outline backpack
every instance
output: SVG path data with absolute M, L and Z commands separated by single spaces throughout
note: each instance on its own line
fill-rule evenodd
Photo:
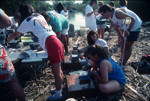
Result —
M 144 60 L 145 60 L 150 63 L 150 55 L 144 55 L 143 57 L 142 55 L 141 61 Z

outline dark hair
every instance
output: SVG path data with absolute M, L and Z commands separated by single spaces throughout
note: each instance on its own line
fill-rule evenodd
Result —
M 101 13 L 102 12 L 106 13 L 106 11 L 110 11 L 111 12 L 115 10 L 114 8 L 107 4 L 106 5 L 102 5 L 99 10 L 98 12 Z
M 127 0 L 119 0 L 119 5 L 122 6 L 127 6 Z
M 112 1 L 108 4 L 113 7 L 115 6 L 113 5 L 115 5 L 113 1 Z
M 92 35 L 96 34 L 96 35 L 98 39 L 98 35 L 96 31 L 92 30 L 88 32 L 87 35 L 87 40 L 89 45 L 94 45 L 95 42 L 93 41 L 91 37 Z
M 20 13 L 18 11 L 16 14 L 15 12 L 14 19 L 20 19 L 21 17 Z
M 100 1 L 98 5 L 99 6 L 100 6 L 104 5 L 103 1 Z
M 19 8 L 19 9 L 21 16 L 21 22 L 20 23 L 26 18 L 32 14 L 33 12 L 34 14 L 34 9 L 32 5 L 27 3 L 23 4 L 21 4 Z
M 41 14 L 46 20 L 49 16 L 44 10 Z
M 56 8 L 59 14 L 63 9 L 66 13 L 67 11 L 63 4 L 62 3 L 58 3 L 56 7 Z
M 104 58 L 108 59 L 108 55 L 105 50 L 101 45 L 97 44 L 96 45 L 92 45 L 87 48 L 86 52 L 86 56 L 90 54 L 90 55 L 95 56 L 97 54 L 99 58 Z
M 94 2 L 95 3 L 97 4 L 97 0 L 91 0 L 89 4 L 91 5 L 89 6 L 92 6 Z

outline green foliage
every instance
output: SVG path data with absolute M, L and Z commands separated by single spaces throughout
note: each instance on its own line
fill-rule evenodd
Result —
M 56 5 L 61 2 L 65 7 L 67 9 L 71 9 L 74 4 L 75 4 L 75 0 L 55 0 L 54 2 L 53 0 L 53 5 L 55 10 Z
M 48 11 L 53 9 L 53 5 L 52 7 L 48 2 L 44 1 L 35 1 L 33 0 L 28 3 L 32 4 L 33 8 L 34 6 L 35 12 L 40 13 L 43 11 Z
M 5 12 L 7 14 L 10 16 L 12 16 L 18 11 L 19 5 L 24 3 L 28 3 L 32 4 L 35 9 L 36 12 L 40 13 L 42 11 L 46 11 L 54 9 L 53 8 L 50 4 L 45 1 L 33 0 L 28 1 L 24 0 L 1 0 L 0 2 L 0 6 Z
M 75 4 L 74 6 L 74 10 L 75 9 L 79 11 L 85 12 L 85 8 L 87 4 Z
M 87 0 L 83 0 L 82 4 L 86 4 L 86 5 L 91 1 Z
M 0 8 L 2 8 L 5 12 L 7 14 L 11 16 L 13 16 L 18 9 L 18 6 L 26 1 L 24 0 L 19 1 L 21 0 L 0 0 Z

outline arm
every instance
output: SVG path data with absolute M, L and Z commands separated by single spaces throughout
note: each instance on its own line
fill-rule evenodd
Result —
M 131 24 L 129 26 L 128 30 L 131 30 L 133 27 L 135 23 L 135 19 L 131 16 L 127 14 L 120 10 L 117 10 L 116 15 L 117 18 L 120 19 L 125 19 L 126 17 L 130 17 L 131 19 Z
M 8 42 L 18 37 L 20 34 L 20 33 L 16 31 L 10 35 L 7 40 L 8 40 Z
M 12 22 L 12 21 L 3 11 L 2 16 L 0 16 L 0 28 L 5 28 L 9 26 L 11 26 Z
M 123 34 L 120 28 L 121 27 L 119 27 L 115 25 L 114 24 L 114 28 L 117 33 L 118 33 L 119 37 L 121 37 L 123 40 Z
M 87 6 L 85 10 L 85 13 L 88 18 L 90 16 L 96 11 L 92 11 L 94 10 L 89 6 Z
M 105 50 L 107 54 L 109 54 L 108 47 L 104 47 L 104 51 Z
M 91 68 L 91 75 L 95 77 L 99 83 L 101 81 L 100 76 L 98 73 L 97 69 L 93 68 Z
M 90 16 L 95 12 L 93 11 L 87 14 L 86 15 L 88 18 Z
M 109 81 L 108 74 L 108 64 L 107 60 L 103 60 L 100 65 L 101 69 L 100 67 L 100 79 L 101 81 L 99 82 L 103 83 L 107 83 Z
M 109 32 L 109 35 L 111 35 L 111 33 L 113 25 L 111 21 Z
M 55 18 L 55 24 L 53 26 L 55 30 L 54 30 L 56 33 L 58 39 L 62 38 L 61 37 L 62 25 L 61 21 L 57 18 L 56 20 Z
M 61 37 L 61 31 L 57 32 L 56 31 L 57 38 L 60 39 Z

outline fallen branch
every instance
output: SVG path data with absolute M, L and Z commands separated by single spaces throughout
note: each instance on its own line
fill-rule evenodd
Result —
M 148 100 L 144 97 L 144 96 L 140 94 L 134 89 L 129 85 L 127 83 L 126 86 L 127 87 L 135 93 L 141 100 L 146 101 Z

